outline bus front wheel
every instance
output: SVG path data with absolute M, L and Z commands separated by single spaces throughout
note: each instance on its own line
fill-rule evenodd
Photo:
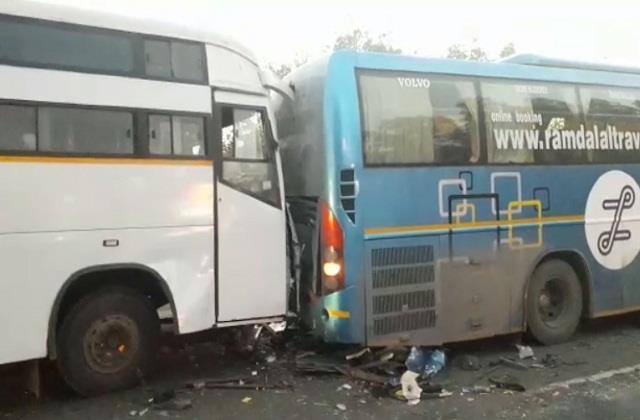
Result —
M 83 396 L 89 396 L 134 386 L 140 381 L 139 375 L 147 373 L 150 367 L 155 345 L 160 329 L 160 325 L 156 311 L 145 296 L 135 291 L 124 288 L 109 288 L 86 296 L 73 306 L 63 320 L 58 336 L 58 367 L 64 379 L 74 391 Z
M 570 338 L 576 330 L 582 315 L 583 300 L 582 287 L 577 275 L 571 266 L 564 261 L 556 259 L 543 262 L 536 268 L 529 283 L 526 304 L 526 313 L 529 332 L 535 339 L 543 344 L 549 345 L 563 342 Z

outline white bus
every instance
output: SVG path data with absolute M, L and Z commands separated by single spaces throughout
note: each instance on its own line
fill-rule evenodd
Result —
M 56 359 L 64 380 L 78 393 L 88 395 L 134 385 L 137 371 L 147 369 L 156 351 L 154 344 L 160 325 L 157 308 L 170 305 L 176 333 L 190 333 L 211 328 L 264 323 L 283 319 L 287 307 L 286 224 L 282 178 L 266 84 L 251 53 L 226 38 L 195 29 L 19 0 L 2 0 L 0 10 L 0 364 L 44 358 Z

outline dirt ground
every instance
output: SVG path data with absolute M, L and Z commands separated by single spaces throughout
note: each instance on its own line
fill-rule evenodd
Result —
M 72 395 L 53 374 L 45 374 L 45 394 L 39 401 L 25 393 L 16 378 L 15 368 L 0 375 L 0 418 L 19 419 L 130 419 L 134 418 L 231 419 L 373 419 L 437 418 L 452 419 L 482 418 L 515 419 L 569 419 L 638 418 L 640 410 L 640 329 L 632 316 L 591 322 L 583 327 L 569 343 L 547 347 L 532 345 L 536 360 L 525 360 L 526 369 L 494 364 L 502 357 L 518 359 L 514 343 L 520 343 L 521 336 L 510 336 L 446 347 L 449 365 L 432 380 L 450 392 L 451 396 L 425 398 L 417 405 L 411 406 L 392 397 L 367 383 L 336 374 L 297 374 L 292 365 L 301 351 L 290 346 L 263 347 L 253 356 L 240 356 L 217 344 L 192 338 L 175 340 L 159 349 L 160 367 L 157 374 L 136 389 L 90 399 L 81 399 Z M 226 378 L 243 377 L 284 388 L 263 390 L 209 389 L 192 390 L 184 388 L 184 384 L 206 378 Z M 488 377 L 500 377 L 506 374 L 526 389 L 523 393 L 493 388 L 486 394 L 466 392 L 465 388 L 490 385 Z M 336 364 L 344 364 L 344 355 L 355 350 L 351 348 L 315 348 L 317 353 L 297 360 L 320 360 Z M 465 370 L 460 362 L 474 355 L 482 367 L 478 370 Z M 148 400 L 167 395 L 168 402 L 153 405 Z

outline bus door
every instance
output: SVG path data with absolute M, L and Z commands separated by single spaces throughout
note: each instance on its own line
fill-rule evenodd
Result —
M 216 91 L 214 99 L 216 139 L 216 204 L 217 276 L 217 322 L 228 322 L 280 316 L 286 314 L 286 229 L 279 160 L 268 111 L 266 97 Z

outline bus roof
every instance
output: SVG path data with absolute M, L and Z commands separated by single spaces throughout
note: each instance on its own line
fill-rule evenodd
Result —
M 574 62 L 554 59 L 531 55 L 515 56 L 506 60 L 495 62 L 480 62 L 389 54 L 371 53 L 361 53 L 350 51 L 338 51 L 331 55 L 329 67 L 334 69 L 339 73 L 348 68 L 433 73 L 480 77 L 505 78 L 536 81 L 557 82 L 603 85 L 640 88 L 640 69 L 600 64 Z
M 0 14 L 32 18 L 122 31 L 175 38 L 201 42 L 225 48 L 239 54 L 257 64 L 257 60 L 250 50 L 234 40 L 211 31 L 178 24 L 174 22 L 167 22 L 151 19 L 146 19 L 100 11 L 100 12 L 72 6 L 49 4 L 31 0 L 1 0 L 0 5 Z

